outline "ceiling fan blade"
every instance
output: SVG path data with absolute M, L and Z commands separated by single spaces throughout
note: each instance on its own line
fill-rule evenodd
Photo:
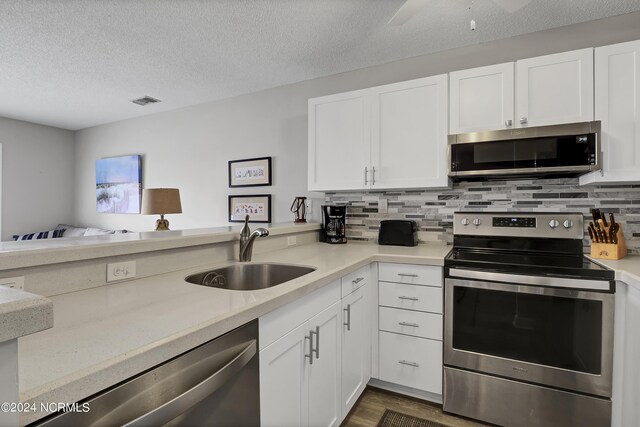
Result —
M 510 13 L 513 13 L 519 10 L 529 4 L 531 0 L 493 0 L 493 2 Z
M 407 0 L 394 15 L 389 21 L 387 25 L 397 26 L 402 25 L 413 17 L 420 12 L 420 10 L 426 6 L 429 0 Z

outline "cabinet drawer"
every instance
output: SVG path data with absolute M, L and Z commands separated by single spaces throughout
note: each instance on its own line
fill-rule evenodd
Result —
M 367 265 L 345 276 L 341 280 L 341 295 L 343 298 L 364 285 L 371 281 L 371 265 Z
M 415 311 L 384 307 L 379 307 L 379 330 L 384 331 L 398 333 L 436 340 L 442 340 L 442 315 L 438 314 L 419 312 Z
M 381 281 L 430 286 L 442 286 L 442 268 L 435 266 L 414 265 L 410 264 L 379 263 L 379 280 Z
M 442 395 L 442 342 L 438 341 L 384 332 L 379 332 L 380 379 L 386 381 Z
M 379 282 L 379 305 L 384 306 L 442 314 L 443 310 L 443 303 L 442 288 L 423 286 L 410 285 L 395 283 Z

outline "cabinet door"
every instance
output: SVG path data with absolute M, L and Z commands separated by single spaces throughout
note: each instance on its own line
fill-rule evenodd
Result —
M 516 61 L 516 127 L 521 127 L 592 121 L 594 116 L 593 65 L 593 48 L 579 50 Z
M 351 409 L 363 391 L 371 375 L 371 336 L 369 316 L 368 286 L 366 285 L 343 298 L 342 303 L 343 322 L 342 329 L 342 412 L 345 416 Z
M 514 111 L 514 62 L 464 70 L 450 73 L 450 134 L 455 134 L 509 128 L 513 127 Z
M 637 337 L 637 332 L 640 328 L 640 289 L 633 285 L 627 285 L 627 297 L 625 313 L 624 339 L 625 343 L 623 367 L 622 413 L 622 425 L 627 426 L 636 425 L 640 417 L 640 406 L 638 403 L 638 398 L 640 391 L 640 344 Z
M 640 41 L 635 41 L 595 49 L 595 119 L 601 121 L 601 139 L 603 156 L 602 163 L 602 173 L 596 172 L 581 178 L 581 184 L 593 182 L 627 182 L 640 181 Z
M 308 371 L 308 418 L 307 425 L 317 427 L 338 426 L 342 419 L 340 400 L 341 376 L 341 302 L 339 301 L 309 320 L 307 324 L 310 331 L 319 331 L 313 336 L 315 353 L 313 363 L 304 365 Z
M 307 391 L 308 387 L 306 367 L 309 359 L 304 356 L 309 354 L 309 339 L 305 338 L 309 331 L 308 323 L 304 323 L 260 352 L 260 413 L 262 426 L 285 427 L 308 426 Z
M 362 189 L 367 187 L 370 177 L 365 175 L 365 168 L 369 171 L 370 163 L 370 107 L 366 90 L 338 94 L 320 98 L 310 99 L 308 103 L 308 190 L 313 191 Z
M 413 188 L 444 187 L 448 186 L 447 147 L 448 121 L 448 83 L 446 74 L 426 78 L 372 88 L 372 122 L 371 153 L 372 163 L 371 188 L 379 189 L 388 188 Z

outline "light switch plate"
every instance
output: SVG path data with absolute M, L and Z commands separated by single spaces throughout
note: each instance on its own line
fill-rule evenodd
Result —
M 1 278 L 0 281 L 0 286 L 11 288 L 18 290 L 24 290 L 24 275 L 19 277 L 5 278 Z
M 119 281 L 122 280 L 131 279 L 136 277 L 136 261 L 129 261 L 127 262 L 115 263 L 107 264 L 107 282 Z

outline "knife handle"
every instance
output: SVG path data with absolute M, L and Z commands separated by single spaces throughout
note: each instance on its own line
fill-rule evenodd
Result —
M 615 223 L 615 221 L 613 213 L 609 213 L 610 224 L 612 227 Z
M 594 239 L 594 235 L 591 227 L 589 225 L 588 230 L 588 232 L 591 240 L 592 242 L 596 241 Z

